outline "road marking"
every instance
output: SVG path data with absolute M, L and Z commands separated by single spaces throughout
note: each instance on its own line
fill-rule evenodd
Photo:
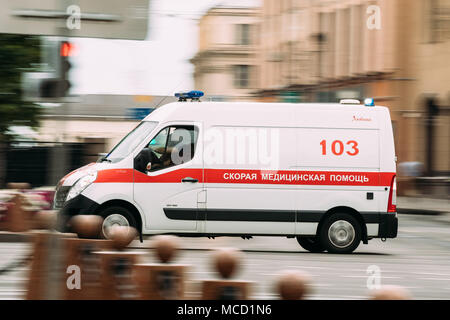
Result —
M 264 273 L 260 275 L 267 276 L 279 276 L 283 273 Z M 309 276 L 316 277 L 322 276 L 323 275 L 313 274 L 309 274 Z
M 379 267 L 381 268 L 381 272 L 384 273 L 388 273 L 405 272 L 402 270 L 384 270 L 382 265 Z M 367 269 L 346 269 L 346 271 L 360 272 L 365 273 L 367 272 Z M 369 267 L 369 264 L 368 265 Z
M 348 278 L 368 278 L 368 275 L 340 275 L 341 277 Z M 382 279 L 400 279 L 403 277 L 387 276 L 381 276 Z
M 446 279 L 438 278 L 419 278 L 419 280 L 427 280 L 442 281 L 450 281 L 450 278 Z
M 367 297 L 365 296 L 346 296 L 339 295 L 335 296 L 312 296 L 308 297 L 308 299 L 313 300 L 343 300 L 347 299 L 354 300 L 367 300 Z
M 332 284 L 318 283 L 317 283 L 315 283 L 310 286 L 315 287 L 332 287 L 336 285 Z
M 415 274 L 428 275 L 444 276 L 450 276 L 450 274 L 439 273 L 435 273 L 419 272 L 415 272 Z
M 15 282 L 13 283 L 20 282 L 24 282 L 28 281 L 28 279 L 20 278 L 0 278 L 0 283 L 8 283 Z
M 296 265 L 298 266 L 287 266 L 287 268 L 297 268 L 302 269 L 300 268 L 307 269 L 316 269 L 329 270 L 333 268 L 322 267 L 310 266 L 300 266 Z

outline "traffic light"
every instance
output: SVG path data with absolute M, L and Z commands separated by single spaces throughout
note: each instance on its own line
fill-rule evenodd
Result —
M 59 48 L 59 82 L 58 86 L 59 96 L 62 97 L 66 96 L 71 86 L 69 78 L 69 73 L 71 68 L 71 64 L 69 60 L 70 56 L 73 54 L 74 46 L 71 42 L 67 41 L 61 41 Z
M 70 58 L 73 54 L 74 48 L 74 44 L 67 40 L 60 40 L 46 39 L 45 44 L 43 47 L 42 62 L 43 66 L 39 72 L 26 72 L 22 74 L 22 96 L 24 100 L 33 101 L 54 101 L 66 97 L 71 86 L 69 74 L 71 67 Z

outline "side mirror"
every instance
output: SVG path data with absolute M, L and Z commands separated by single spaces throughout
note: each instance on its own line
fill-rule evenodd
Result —
M 98 162 L 99 161 L 108 155 L 108 153 L 99 153 L 97 154 L 98 158 Z

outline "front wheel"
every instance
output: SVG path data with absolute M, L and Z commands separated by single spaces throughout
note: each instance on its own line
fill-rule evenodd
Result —
M 111 227 L 116 226 L 129 226 L 137 229 L 136 221 L 134 217 L 129 210 L 123 207 L 119 206 L 111 206 L 113 207 L 108 207 L 101 211 L 100 214 L 103 218 L 101 234 L 103 238 L 108 239 L 110 238 L 110 233 Z
M 317 253 L 319 253 L 325 251 L 325 247 L 322 244 L 317 237 L 297 237 L 297 240 L 301 247 L 310 252 Z
M 362 229 L 360 223 L 352 215 L 345 213 L 338 213 L 332 215 L 325 220 L 320 231 L 320 242 L 329 253 L 351 253 L 359 246 L 362 235 Z

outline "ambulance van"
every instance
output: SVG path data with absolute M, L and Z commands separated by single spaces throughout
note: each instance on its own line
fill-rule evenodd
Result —
M 229 102 L 199 102 L 195 95 L 180 96 L 180 101 L 163 105 L 148 115 L 103 158 L 70 173 L 58 183 L 53 207 L 59 210 L 59 220 L 63 230 L 70 228 L 69 218 L 78 214 L 99 215 L 103 217 L 102 235 L 107 238 L 112 225 L 134 226 L 142 235 L 171 234 L 182 236 L 238 236 L 246 239 L 255 236 L 281 236 L 296 239 L 303 248 L 312 252 L 350 253 L 373 238 L 393 238 L 397 236 L 398 223 L 396 209 L 396 161 L 392 126 L 388 108 L 374 105 L 372 99 L 363 105 L 354 101 L 331 104 L 317 103 L 313 104 Z

